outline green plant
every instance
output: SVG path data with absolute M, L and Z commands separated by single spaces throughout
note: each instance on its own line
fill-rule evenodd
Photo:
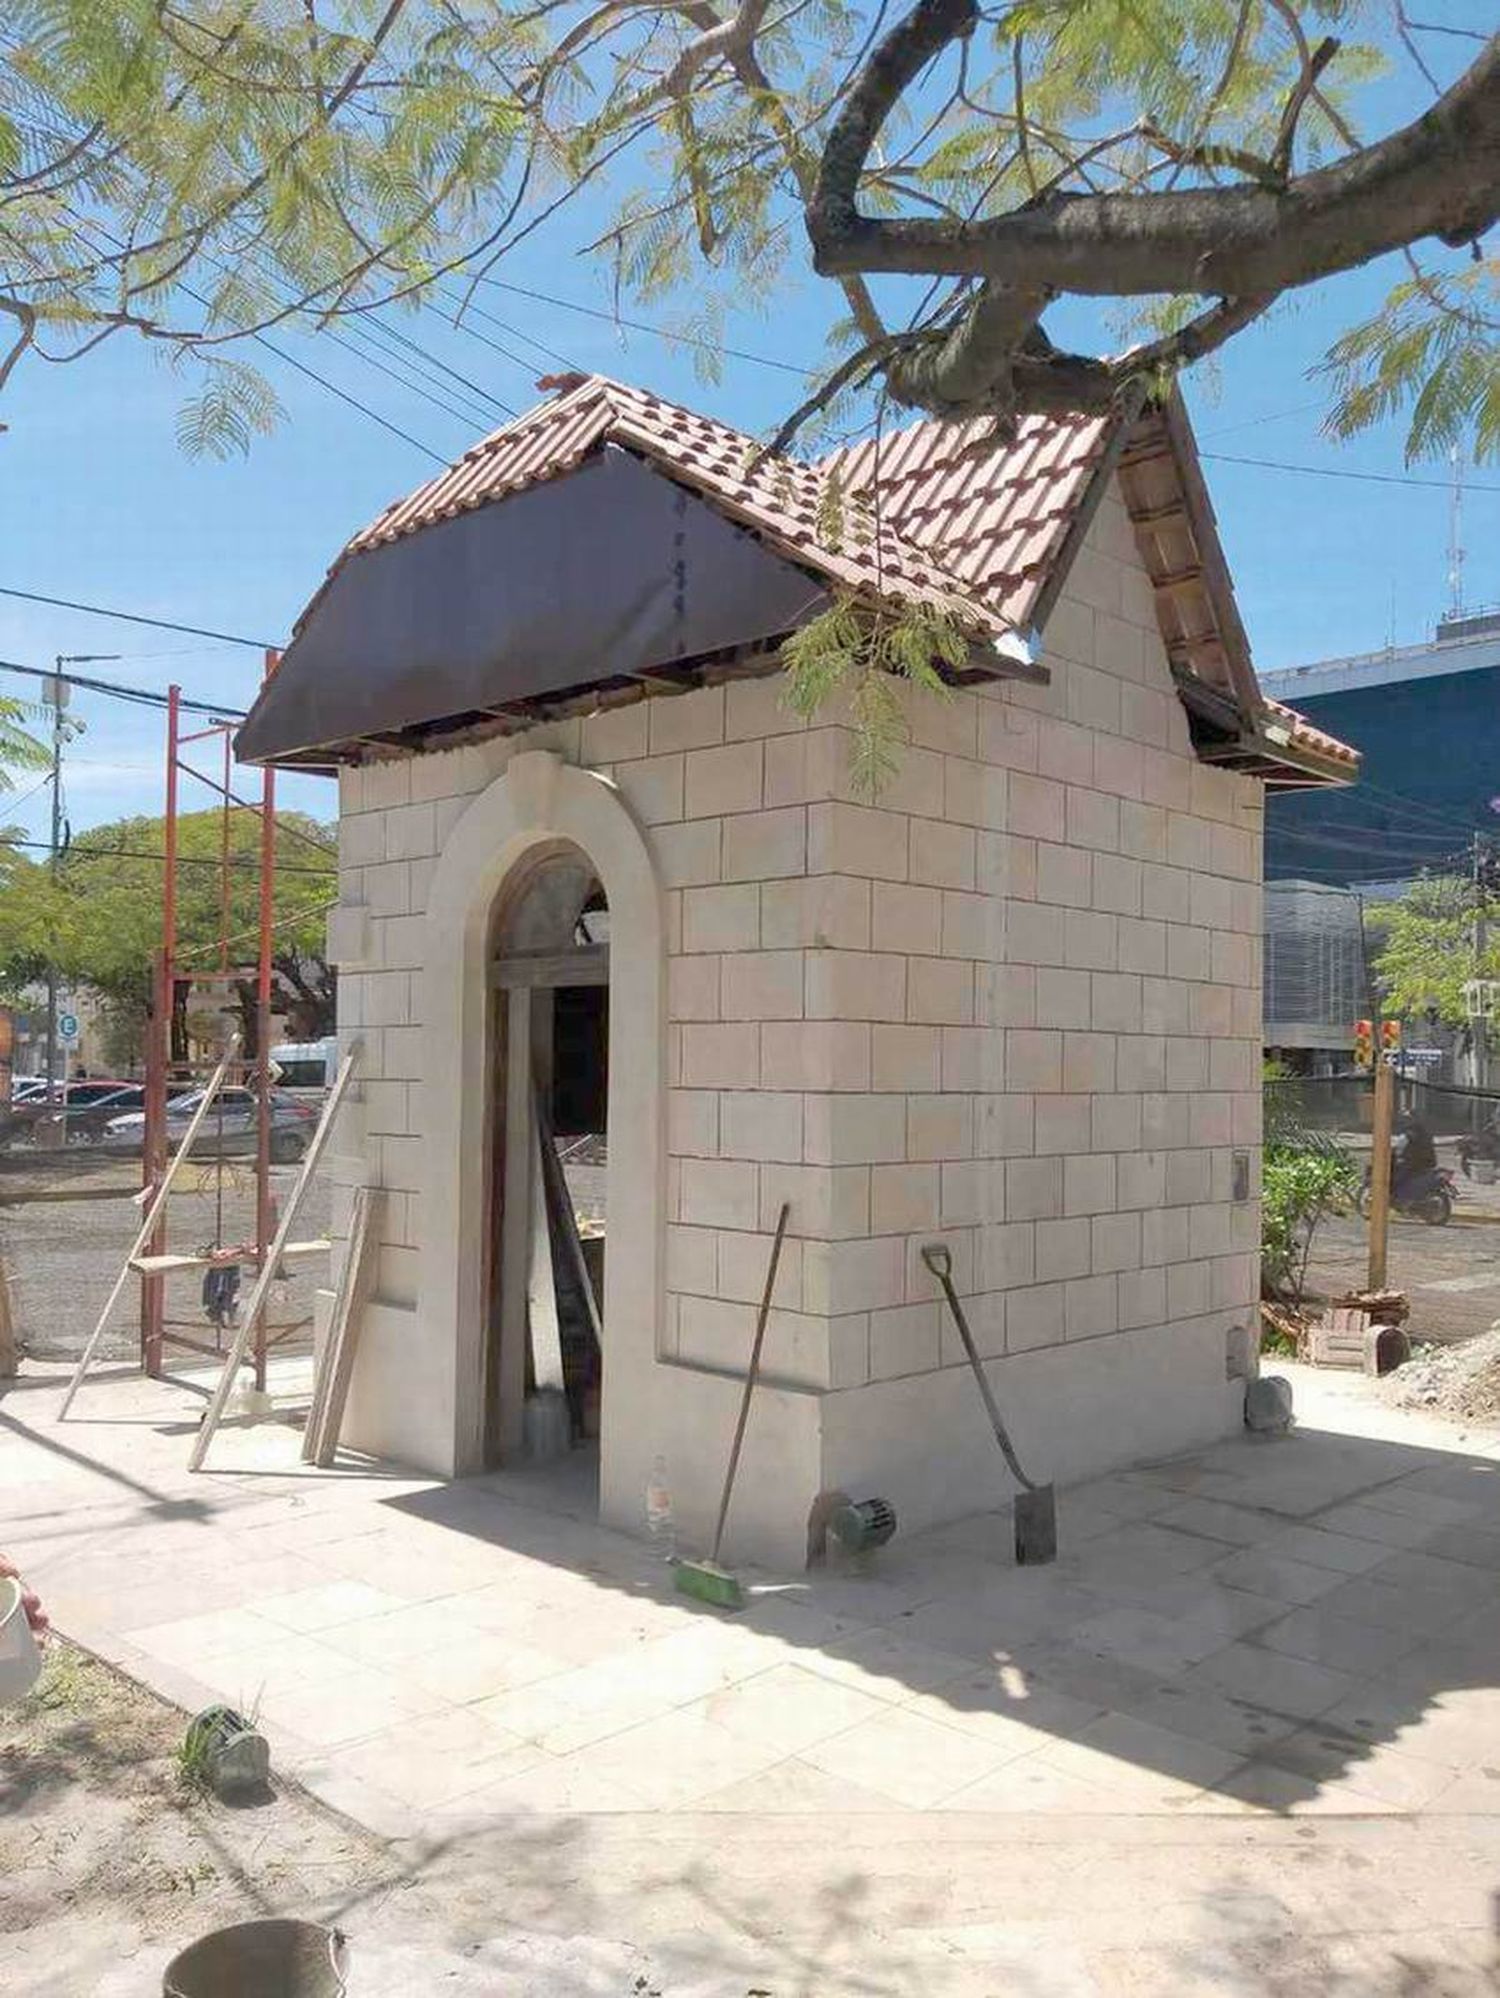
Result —
M 70 1647 L 53 1641 L 47 1646 L 43 1674 L 29 1697 L 39 1709 L 51 1711 L 74 1707 L 78 1704 L 85 1688 L 86 1662 L 83 1655 Z
M 851 729 L 850 756 L 852 786 L 859 796 L 873 800 L 893 774 L 909 732 L 902 683 L 943 699 L 952 696 L 939 668 L 961 666 L 969 653 L 967 638 L 952 618 L 923 604 L 895 608 L 842 596 L 785 642 L 781 652 L 786 674 L 786 705 L 809 720 L 834 696 L 840 697 Z
M 1306 289 L 1405 250 L 1400 282 L 1328 354 L 1332 428 L 1343 436 L 1409 408 L 1408 451 L 1500 452 L 1500 301 L 1489 231 L 1500 213 L 1500 52 L 1474 6 L 1460 9 L 1346 0 L 916 0 L 890 9 L 837 0 L 787 8 L 756 0 L 510 6 L 507 0 L 11 0 L 0 46 L 0 392 L 26 359 L 69 364 L 123 334 L 151 344 L 185 387 L 178 434 L 190 451 L 241 451 L 281 414 L 259 357 L 283 358 L 283 329 L 315 330 L 347 349 L 380 308 L 427 298 L 447 316 L 493 319 L 479 288 L 509 284 L 510 257 L 544 229 L 558 256 L 577 249 L 620 300 L 679 300 L 672 336 L 716 366 L 728 308 L 778 314 L 806 263 L 833 287 L 835 363 L 802 407 L 833 416 L 851 384 L 878 377 L 898 403 L 1007 430 L 1021 413 L 1102 410 L 1162 387 Z M 1077 353 L 1057 341 L 1087 332 L 1108 299 L 1126 323 Z
M 1324 1217 L 1349 1204 L 1357 1188 L 1359 1175 L 1353 1156 L 1330 1140 L 1296 1145 L 1273 1145 L 1266 1150 L 1263 1167 L 1261 1256 L 1263 1289 L 1271 1295 L 1301 1302 L 1313 1239 Z
M 212 1739 L 209 1730 L 200 1728 L 195 1721 L 188 1729 L 174 1756 L 177 1776 L 183 1787 L 194 1794 L 205 1794 L 210 1790 L 209 1767 Z

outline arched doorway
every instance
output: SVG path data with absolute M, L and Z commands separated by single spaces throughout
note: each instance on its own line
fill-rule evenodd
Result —
M 485 1367 L 485 1465 L 567 1466 L 561 1486 L 582 1495 L 597 1471 L 606 1335 L 602 1309 L 607 1238 L 608 1133 L 609 913 L 605 890 L 589 858 L 574 844 L 561 840 L 537 844 L 516 864 L 496 900 L 489 975 L 493 998 L 494 1074 L 490 1314 Z
M 499 1243 L 492 1244 L 497 1087 L 502 1055 L 498 990 L 490 983 L 499 927 L 537 859 L 566 846 L 588 860 L 609 913 L 607 1058 L 610 1165 L 608 1232 L 601 1311 L 608 1348 L 600 1411 L 600 1511 L 616 1523 L 636 1523 L 653 1457 L 661 1450 L 659 1393 L 665 1206 L 665 900 L 645 839 L 611 780 L 544 751 L 522 751 L 474 798 L 445 841 L 429 890 L 423 973 L 417 993 L 424 1047 L 420 1109 L 425 1162 L 415 1340 L 402 1370 L 425 1436 L 421 1461 L 449 1476 L 479 1472 L 486 1463 L 486 1384 Z

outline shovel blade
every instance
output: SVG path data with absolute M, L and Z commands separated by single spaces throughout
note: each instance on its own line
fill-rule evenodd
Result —
M 1048 1485 L 1017 1493 L 1013 1501 L 1013 1519 L 1016 1562 L 1022 1566 L 1047 1564 L 1055 1560 L 1057 1553 L 1057 1530 L 1054 1486 Z

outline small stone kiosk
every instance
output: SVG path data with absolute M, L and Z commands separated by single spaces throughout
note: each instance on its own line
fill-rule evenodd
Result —
M 1184 412 L 1175 401 L 1132 418 L 1026 419 L 1013 445 L 929 421 L 816 464 L 765 458 L 728 428 L 603 377 L 565 377 L 547 400 L 380 516 L 339 557 L 239 738 L 249 759 L 339 771 L 341 899 L 330 920 L 342 1039 L 362 1042 L 360 1086 L 338 1142 L 344 1179 L 385 1188 L 377 1283 L 364 1320 L 345 1439 L 445 1477 L 514 1462 L 527 1436 L 538 1117 L 605 1182 L 601 1359 L 573 1401 L 577 1433 L 598 1430 L 601 1517 L 635 1532 L 658 1457 L 690 1545 L 710 1526 L 779 1204 L 792 1215 L 735 1507 L 731 1554 L 801 1565 L 809 1504 L 827 1486 L 890 1497 L 908 1529 L 997 1503 L 1005 1488 L 985 1418 L 919 1248 L 941 1236 L 1023 1455 L 1057 1481 L 1204 1443 L 1241 1422 L 1245 1334 L 1257 1302 L 1263 789 L 1352 782 L 1356 756 L 1259 692 Z M 783 705 L 778 643 L 839 596 L 943 610 L 970 645 L 947 700 L 898 684 L 911 734 L 895 775 L 873 801 L 852 786 L 848 717 L 834 704 L 806 724 Z

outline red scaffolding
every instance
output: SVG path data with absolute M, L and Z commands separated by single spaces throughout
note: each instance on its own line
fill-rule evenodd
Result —
M 256 1045 L 230 1063 L 225 1080 L 253 1094 L 256 1116 L 254 1241 L 173 1254 L 168 1249 L 165 1209 L 136 1265 L 141 1275 L 141 1353 L 144 1372 L 160 1378 L 167 1345 L 215 1358 L 222 1344 L 197 1337 L 167 1317 L 166 1280 L 174 1271 L 251 1264 L 260 1271 L 276 1230 L 271 1183 L 271 1025 L 275 865 L 275 778 L 269 766 L 261 771 L 259 802 L 240 797 L 234 788 L 233 723 L 215 721 L 203 729 L 183 733 L 180 687 L 169 689 L 161 946 L 157 954 L 147 1040 L 143 1182 L 148 1194 L 162 1183 L 168 1156 L 167 1106 L 174 1087 L 201 1083 L 214 1064 L 193 1063 L 186 1048 L 173 1051 L 174 1023 L 186 1017 L 186 1000 L 194 987 L 203 986 L 223 992 L 254 978 Z M 217 961 L 209 968 L 183 962 L 178 939 L 180 781 L 185 776 L 216 794 L 221 814 L 219 849 L 220 934 L 207 951 Z M 245 939 L 233 933 L 233 870 L 241 861 L 231 840 L 234 813 L 249 812 L 259 820 L 258 924 L 253 964 L 238 952 Z M 267 1336 L 263 1317 L 254 1334 L 255 1387 L 265 1387 Z M 214 775 L 185 758 L 186 749 L 213 744 Z M 224 1159 L 223 1128 L 216 1150 L 219 1218 L 222 1225 Z M 274 671 L 278 655 L 266 653 L 266 673 Z

